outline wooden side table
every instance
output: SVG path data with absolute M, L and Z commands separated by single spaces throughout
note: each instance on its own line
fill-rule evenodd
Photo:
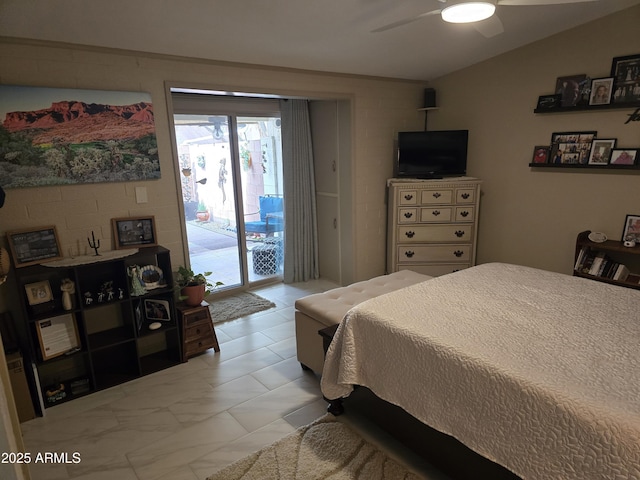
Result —
M 203 301 L 200 305 L 194 307 L 179 303 L 176 307 L 178 311 L 181 325 L 183 346 L 183 356 L 182 361 L 185 362 L 190 358 L 211 348 L 219 353 L 220 349 L 207 302 Z

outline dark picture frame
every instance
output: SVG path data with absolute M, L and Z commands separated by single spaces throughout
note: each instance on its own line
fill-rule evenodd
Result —
M 552 95 L 543 95 L 539 96 L 536 108 L 538 110 L 552 110 L 557 109 L 561 107 L 561 94 L 554 94 Z
M 590 165 L 608 165 L 611 157 L 611 151 L 615 148 L 617 139 L 594 139 L 592 145 L 591 152 L 588 163 Z
M 60 243 L 55 225 L 42 227 L 11 231 L 6 233 L 7 239 L 15 267 L 19 268 L 57 260 L 62 258 Z
M 638 160 L 638 149 L 612 149 L 610 159 L 609 165 L 614 166 L 623 166 L 636 165 Z
M 556 81 L 555 93 L 561 95 L 561 107 L 570 107 L 578 105 L 581 99 L 587 77 L 586 73 L 568 76 L 558 77 Z
M 550 154 L 550 146 L 535 146 L 534 148 L 533 155 L 531 163 L 538 164 L 545 164 L 549 162 Z
M 139 217 L 134 217 L 112 218 L 112 225 L 115 249 L 130 249 L 128 248 L 155 246 L 157 245 L 157 236 L 154 216 L 141 216 Z
M 628 214 L 625 219 L 622 235 L 621 241 L 624 242 L 628 235 L 630 237 L 637 243 L 640 243 L 640 215 L 634 215 Z
M 589 99 L 589 105 L 606 105 L 610 104 L 613 91 L 613 87 L 614 77 L 606 77 L 602 78 L 592 79 L 591 84 L 591 89 Z
M 597 135 L 597 131 L 583 131 L 581 132 L 553 132 L 551 139 L 551 146 L 550 163 L 557 164 L 587 164 L 590 156 L 592 144 Z
M 612 98 L 612 103 L 633 103 L 640 102 L 640 53 L 635 55 L 622 56 L 613 58 L 610 76 L 614 78 L 614 92 Z

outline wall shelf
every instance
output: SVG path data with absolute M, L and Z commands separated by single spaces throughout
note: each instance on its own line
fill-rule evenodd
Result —
M 615 103 L 604 105 L 583 105 L 568 107 L 560 107 L 549 109 L 540 109 L 538 108 L 534 109 L 534 113 L 539 114 L 569 113 L 592 111 L 614 110 L 631 109 L 640 108 L 640 102 L 633 102 L 629 103 Z
M 587 171 L 600 171 L 604 170 L 613 171 L 624 170 L 626 174 L 631 170 L 640 171 L 640 165 L 599 165 L 577 164 L 561 164 L 539 163 L 529 163 L 529 167 L 541 169 L 557 169 Z

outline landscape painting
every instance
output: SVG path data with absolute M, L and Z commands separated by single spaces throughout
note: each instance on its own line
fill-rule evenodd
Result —
M 161 178 L 153 110 L 150 93 L 31 87 L 0 85 L 0 181 L 2 188 L 13 188 L 88 183 L 135 181 Z

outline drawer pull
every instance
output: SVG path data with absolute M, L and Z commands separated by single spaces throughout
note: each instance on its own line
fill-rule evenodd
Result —
M 202 333 L 201 332 L 199 328 L 196 330 L 197 335 L 198 334 Z
M 457 237 L 460 238 L 464 236 L 465 232 L 466 231 L 458 230 L 454 232 Z
M 469 212 L 467 211 L 463 211 L 459 214 L 463 217 L 467 217 L 469 214 Z
M 409 231 L 405 232 L 405 235 L 409 238 L 413 238 L 415 234 L 416 233 L 412 231 Z
M 409 219 L 410 218 L 414 215 L 410 212 L 405 212 L 404 214 L 405 218 Z
M 460 250 L 457 250 L 453 252 L 454 255 L 459 258 L 460 257 L 464 254 L 464 252 Z
M 415 253 L 412 251 L 406 251 L 405 254 L 405 256 L 409 258 L 413 257 Z
M 404 196 L 405 200 L 409 201 L 410 200 L 414 197 L 413 196 L 412 194 L 407 194 Z
M 436 193 L 433 193 L 433 197 L 437 199 L 438 198 L 442 195 L 438 192 L 434 192 Z
M 463 193 L 462 192 L 461 197 L 466 200 L 467 199 L 471 196 L 470 195 L 469 193 Z
M 433 212 L 432 210 L 432 215 L 437 216 L 438 216 L 442 213 L 438 210 L 434 210 Z

